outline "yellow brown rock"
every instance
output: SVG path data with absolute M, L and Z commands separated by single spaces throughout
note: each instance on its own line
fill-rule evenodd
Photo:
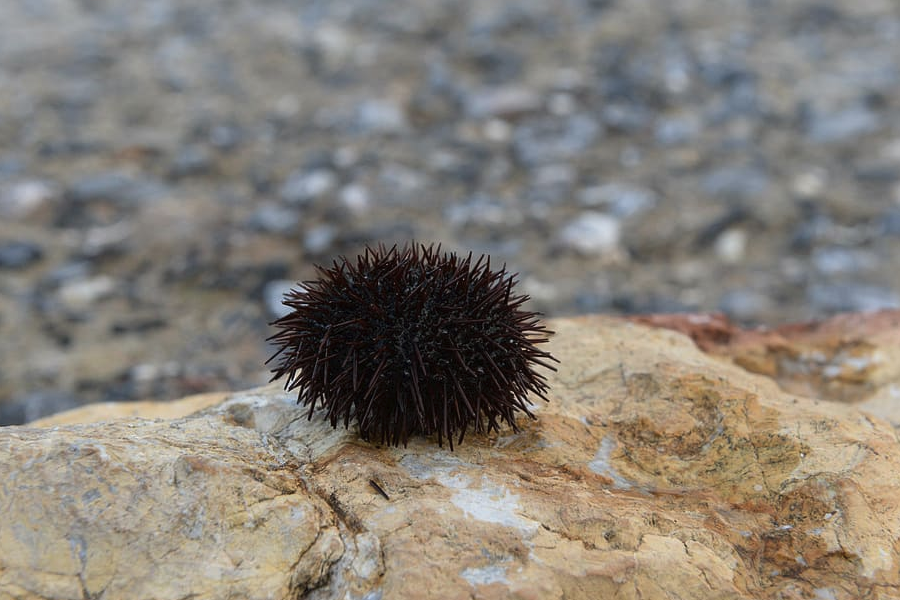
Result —
M 851 400 L 835 401 L 800 395 L 774 377 L 749 372 L 725 350 L 707 354 L 681 333 L 607 317 L 554 320 L 552 350 L 562 363 L 552 382 L 552 403 L 539 405 L 536 421 L 521 420 L 522 432 L 469 437 L 453 453 L 426 439 L 414 439 L 406 449 L 379 448 L 306 415 L 276 386 L 231 395 L 192 416 L 0 429 L 0 598 L 524 598 L 888 598 L 900 596 L 900 445 L 891 424 L 858 408 L 876 400 L 886 405 L 900 379 L 889 367 L 857 373 Z M 858 336 L 884 357 L 900 351 L 900 336 L 883 335 Z

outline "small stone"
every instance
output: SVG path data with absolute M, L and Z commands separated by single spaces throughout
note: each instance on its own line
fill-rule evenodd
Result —
M 812 199 L 820 197 L 825 191 L 828 181 L 828 171 L 822 168 L 817 167 L 802 172 L 796 175 L 791 183 L 791 191 L 797 197 L 803 199 Z
M 280 191 L 280 197 L 286 203 L 298 205 L 305 205 L 331 192 L 337 186 L 337 179 L 333 171 L 326 169 L 317 169 L 310 171 L 297 171 L 291 174 L 284 183 Z
M 86 232 L 80 250 L 82 257 L 92 259 L 122 252 L 127 246 L 133 235 L 134 229 L 130 222 L 122 221 L 109 226 L 91 227 Z
M 644 212 L 654 207 L 658 200 L 656 193 L 649 189 L 642 187 L 620 182 L 611 182 L 606 184 L 584 188 L 578 192 L 577 197 L 580 204 L 586 207 L 604 207 L 612 214 L 618 217 L 627 218 Z
M 763 170 L 753 167 L 722 167 L 711 172 L 704 179 L 702 185 L 705 192 L 711 196 L 715 197 L 739 199 L 747 199 L 756 197 L 765 192 L 769 184 L 769 177 Z
M 78 180 L 68 189 L 68 197 L 75 202 L 82 202 L 107 201 L 127 205 L 131 205 L 159 199 L 168 193 L 165 186 L 156 181 L 131 175 L 121 171 L 107 171 L 89 175 Z
M 655 137 L 658 143 L 663 146 L 673 146 L 688 143 L 694 140 L 701 133 L 701 123 L 697 115 L 693 114 L 683 115 L 683 116 L 663 118 L 657 122 L 655 130 Z
M 304 247 L 307 252 L 314 254 L 321 254 L 327 251 L 332 245 L 337 235 L 337 231 L 333 226 L 327 225 L 321 225 L 311 228 L 306 234 L 304 240 Z
M 405 131 L 408 126 L 404 112 L 397 104 L 388 100 L 368 100 L 357 106 L 357 124 L 364 132 L 375 133 L 396 133 Z
M 484 124 L 483 131 L 485 138 L 489 141 L 497 143 L 504 143 L 510 140 L 512 132 L 512 126 L 507 122 L 501 119 L 491 119 Z
M 466 100 L 466 111 L 469 117 L 476 119 L 503 118 L 507 119 L 538 111 L 542 105 L 541 95 L 530 89 L 519 87 L 500 87 L 480 90 L 469 94 Z
M 212 146 L 219 150 L 229 150 L 235 148 L 241 142 L 242 134 L 240 130 L 237 126 L 230 124 L 220 124 L 213 125 L 209 133 L 209 141 Z
M 364 214 L 369 211 L 371 203 L 370 193 L 367 188 L 359 184 L 351 184 L 342 188 L 338 195 L 339 200 L 344 207 L 354 214 L 359 215 Z
M 43 249 L 36 243 L 24 241 L 10 241 L 6 242 L 0 242 L 0 268 L 9 269 L 24 269 L 41 260 L 44 254 Z
M 26 180 L 14 184 L 0 191 L 0 216 L 15 218 L 25 217 L 35 212 L 44 205 L 58 197 L 58 191 L 51 183 L 39 180 Z
M 279 279 L 267 282 L 264 286 L 263 291 L 263 300 L 266 308 L 270 314 L 277 318 L 283 317 L 289 313 L 291 309 L 283 304 L 283 300 L 285 296 L 290 290 L 294 289 L 303 290 L 302 286 L 292 281 L 288 280 Z
M 854 249 L 836 246 L 815 248 L 810 259 L 814 267 L 821 273 L 825 275 L 833 275 L 859 272 L 875 268 L 877 264 L 875 256 L 868 252 L 858 249 Z
M 171 166 L 170 171 L 171 176 L 176 178 L 202 174 L 208 171 L 212 163 L 212 159 L 209 153 L 203 146 L 195 145 L 190 145 L 180 149 L 174 159 Z
M 587 114 L 579 113 L 566 118 L 547 119 L 517 127 L 513 134 L 513 144 L 516 157 L 522 163 L 529 166 L 550 162 L 560 162 L 574 158 L 589 148 L 602 133 L 602 129 L 599 123 Z
M 745 256 L 748 239 L 748 234 L 744 229 L 738 228 L 730 228 L 719 235 L 714 244 L 714 249 L 717 256 L 726 264 L 736 264 L 741 262 Z
M 109 297 L 115 292 L 117 286 L 116 280 L 109 276 L 100 275 L 85 279 L 78 279 L 64 283 L 58 292 L 59 298 L 67 308 L 74 310 L 81 310 L 90 308 L 92 304 Z
M 815 284 L 808 289 L 807 294 L 813 310 L 831 313 L 861 311 L 870 311 L 900 308 L 900 295 L 894 290 L 881 286 L 853 283 L 837 282 L 839 283 Z
M 248 225 L 253 229 L 269 233 L 284 234 L 296 233 L 300 220 L 295 210 L 292 210 L 271 202 L 266 202 L 257 207 L 250 216 L 248 220 Z
M 812 141 L 823 143 L 834 143 L 848 141 L 863 135 L 877 131 L 881 125 L 879 115 L 864 105 L 855 105 L 838 111 L 828 112 L 814 112 L 807 126 L 807 134 Z
M 619 220 L 612 216 L 597 211 L 586 211 L 563 227 L 560 233 L 560 242 L 566 247 L 586 255 L 596 255 L 610 253 L 618 248 L 621 234 L 621 224 Z
M 20 397 L 15 397 L 10 401 L 0 403 L 0 427 L 25 424 L 42 417 L 71 409 L 84 403 L 79 398 L 67 392 L 59 390 L 45 390 L 29 393 Z
M 725 293 L 719 301 L 719 309 L 730 317 L 744 322 L 748 322 L 760 319 L 771 307 L 771 301 L 765 295 L 750 289 L 737 289 Z

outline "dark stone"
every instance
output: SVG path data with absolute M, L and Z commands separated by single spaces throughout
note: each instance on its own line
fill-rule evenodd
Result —
M 0 242 L 0 268 L 11 269 L 21 269 L 26 268 L 39 261 L 44 255 L 43 249 L 38 245 L 32 242 L 22 241 L 10 241 L 6 242 Z
M 83 404 L 80 398 L 67 392 L 59 390 L 45 390 L 30 393 L 20 397 L 15 397 L 9 402 L 0 404 L 0 426 L 21 425 L 45 416 L 74 408 Z

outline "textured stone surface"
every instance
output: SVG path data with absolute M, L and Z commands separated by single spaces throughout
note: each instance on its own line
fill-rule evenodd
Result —
M 555 320 L 552 349 L 563 364 L 553 383 L 552 403 L 539 406 L 536 421 L 522 421 L 522 433 L 470 437 L 454 453 L 426 439 L 414 439 L 406 449 L 377 448 L 315 419 L 310 422 L 276 386 L 223 396 L 221 402 L 190 416 L 165 419 L 122 418 L 104 423 L 0 429 L 0 549 L 0 598 L 182 598 L 187 597 L 308 598 L 888 598 L 900 596 L 900 445 L 892 425 L 855 407 L 894 393 L 900 380 L 891 370 L 862 370 L 870 386 L 844 402 L 802 396 L 738 365 L 741 354 L 722 337 L 711 355 L 680 333 L 608 317 Z M 888 335 L 891 319 L 883 314 L 863 317 L 780 334 L 788 348 L 855 332 L 885 356 L 896 356 L 900 336 Z M 709 323 L 695 316 L 694 336 Z M 371 483 L 376 481 L 391 499 L 380 496 Z M 745 334 L 731 328 L 733 342 Z

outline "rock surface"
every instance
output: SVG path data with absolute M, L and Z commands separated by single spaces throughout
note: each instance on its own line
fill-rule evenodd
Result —
M 406 449 L 379 448 L 304 414 L 275 386 L 199 400 L 209 407 L 186 417 L 184 403 L 168 418 L 145 419 L 123 414 L 106 422 L 71 424 L 92 416 L 78 411 L 42 421 L 43 425 L 0 429 L 0 598 L 507 598 L 893 598 L 900 595 L 900 446 L 897 435 L 900 376 L 890 367 L 855 370 L 858 386 L 828 388 L 831 400 L 788 390 L 803 379 L 799 370 L 786 380 L 745 359 L 777 346 L 782 357 L 802 347 L 840 347 L 838 339 L 858 340 L 851 367 L 866 358 L 878 364 L 900 352 L 900 316 L 896 312 L 843 318 L 819 326 L 773 332 L 743 332 L 718 321 L 731 335 L 703 341 L 715 321 L 697 317 L 679 326 L 711 352 L 705 352 L 682 333 L 603 316 L 555 320 L 552 351 L 562 362 L 549 403 L 538 406 L 537 421 L 521 420 L 522 433 L 470 437 L 453 453 L 427 439 L 414 439 Z M 857 408 L 880 398 L 880 419 Z M 809 372 L 809 381 L 821 380 L 823 369 Z

